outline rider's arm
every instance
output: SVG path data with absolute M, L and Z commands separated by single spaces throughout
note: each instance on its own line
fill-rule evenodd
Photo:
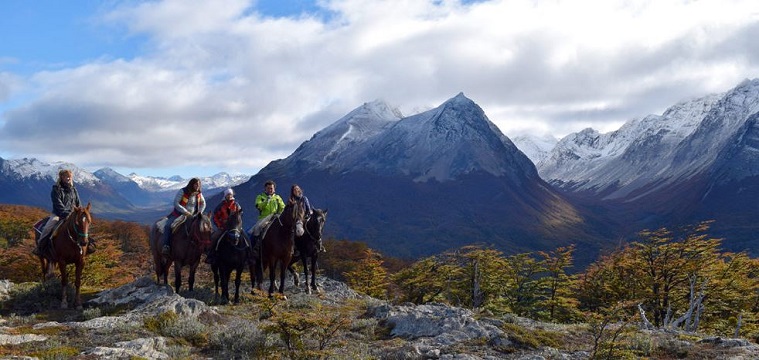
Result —
M 63 195 L 58 186 L 54 185 L 51 191 L 51 198 L 53 209 L 53 213 L 57 216 L 61 218 L 65 217 L 67 214 L 67 210 L 64 206 L 63 199 Z
M 279 214 L 283 212 L 285 205 L 282 198 L 278 195 L 275 194 L 274 197 L 277 204 L 277 207 L 275 213 Z
M 198 213 L 203 213 L 206 207 L 206 204 L 205 199 L 202 193 L 200 193 L 198 199 L 199 204 L 198 205 Z

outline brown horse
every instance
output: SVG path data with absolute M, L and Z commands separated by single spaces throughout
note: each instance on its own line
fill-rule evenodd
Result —
M 86 259 L 89 236 L 89 230 L 92 223 L 92 216 L 90 212 L 91 206 L 89 202 L 86 207 L 74 207 L 73 211 L 64 219 L 60 220 L 60 224 L 51 236 L 51 246 L 44 252 L 38 255 L 41 265 L 43 278 L 52 274 L 52 265 L 56 263 L 61 275 L 62 295 L 61 308 L 68 308 L 66 292 L 68 284 L 67 264 L 75 264 L 75 295 L 74 302 L 77 309 L 83 309 L 80 295 L 81 279 Z
M 162 255 L 162 250 L 160 228 L 154 224 L 150 234 L 150 243 L 158 284 L 168 284 L 167 278 L 169 269 L 174 264 L 175 280 L 174 284 L 175 290 L 178 294 L 181 286 L 181 268 L 189 265 L 188 289 L 193 292 L 196 271 L 202 255 L 210 245 L 210 238 L 212 230 L 209 215 L 199 213 L 186 219 L 171 236 L 171 250 L 169 255 Z
M 304 211 L 301 206 L 295 205 L 288 203 L 281 214 L 274 219 L 261 241 L 260 252 L 255 271 L 259 290 L 261 285 L 263 274 L 263 270 L 269 269 L 269 276 L 270 284 L 268 293 L 271 297 L 275 290 L 275 279 L 277 264 L 280 275 L 280 285 L 278 290 L 280 294 L 284 294 L 284 285 L 287 269 L 292 259 L 293 252 L 296 233 L 296 227 L 298 223 L 303 224 L 304 220 Z
M 315 291 L 319 290 L 316 283 L 317 263 L 319 250 L 318 245 L 322 237 L 323 228 L 325 224 L 328 210 L 314 209 L 312 214 L 306 222 L 305 229 L 305 233 L 301 236 L 295 236 L 295 246 L 298 250 L 299 258 L 293 258 L 288 269 L 293 275 L 295 282 L 295 286 L 299 285 L 297 273 L 293 270 L 292 265 L 301 260 L 304 272 L 304 277 L 307 294 L 311 294 L 311 290 Z M 309 288 L 309 268 L 307 259 L 310 259 L 310 274 L 311 276 Z
M 229 283 L 232 271 L 236 270 L 235 285 L 234 304 L 239 303 L 239 290 L 241 283 L 241 275 L 245 267 L 248 263 L 249 257 L 250 247 L 244 232 L 242 224 L 242 210 L 231 212 L 224 227 L 224 232 L 220 234 L 216 252 L 217 256 L 215 261 L 211 266 L 214 277 L 215 293 L 215 298 L 219 298 L 219 288 L 221 288 L 221 303 L 226 305 L 229 301 Z

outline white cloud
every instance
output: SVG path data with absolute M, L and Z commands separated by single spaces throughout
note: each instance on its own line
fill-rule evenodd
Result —
M 508 137 L 527 132 L 549 132 L 558 137 L 591 126 L 606 132 L 632 118 L 660 112 L 681 99 L 724 91 L 759 73 L 757 44 L 759 4 L 753 0 L 648 1 L 594 0 L 566 1 L 483 1 L 464 6 L 457 1 L 409 0 L 395 1 L 347 0 L 319 2 L 331 14 L 272 19 L 256 12 L 255 3 L 241 0 L 195 1 L 170 0 L 140 3 L 111 12 L 102 19 L 125 26 L 133 36 L 146 37 L 145 52 L 132 59 L 101 59 L 78 67 L 38 73 L 25 80 L 37 90 L 32 99 L 1 114 L 5 123 L 0 138 L 0 150 L 28 156 L 123 168 L 185 167 L 191 163 L 203 168 L 240 168 L 252 173 L 272 160 L 289 155 L 303 141 L 362 103 L 380 98 L 398 106 L 408 115 L 414 109 L 434 107 L 461 91 L 478 103 Z M 12 90 L 7 81 L 17 76 L 0 73 L 0 95 Z

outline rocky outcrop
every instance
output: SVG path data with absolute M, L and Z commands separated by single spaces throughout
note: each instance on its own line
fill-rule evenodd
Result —
M 168 286 L 156 285 L 151 278 L 145 277 L 120 287 L 103 291 L 85 304 L 97 314 L 100 309 L 117 308 L 129 309 L 117 316 L 99 316 L 83 321 L 49 321 L 32 325 L 34 334 L 20 334 L 19 329 L 8 326 L 15 320 L 0 318 L 0 346 L 37 346 L 31 343 L 54 342 L 66 343 L 67 337 L 58 335 L 72 332 L 98 336 L 96 341 L 88 340 L 88 345 L 77 344 L 82 358 L 130 359 L 137 358 L 162 359 L 175 358 L 178 354 L 191 359 L 215 357 L 225 358 L 253 356 L 250 344 L 258 342 L 269 351 L 279 348 L 284 359 L 289 356 L 279 338 L 262 330 L 274 324 L 264 315 L 238 312 L 245 306 L 214 307 L 196 299 L 189 299 L 178 295 Z M 341 349 L 349 342 L 354 346 L 344 354 L 345 358 L 438 359 L 453 360 L 506 359 L 535 360 L 554 359 L 577 360 L 590 358 L 592 345 L 579 342 L 589 339 L 589 334 L 577 335 L 571 349 L 527 345 L 510 329 L 516 327 L 524 328 L 524 334 L 532 334 L 539 330 L 569 336 L 580 331 L 578 325 L 549 324 L 513 316 L 495 317 L 476 313 L 470 310 L 437 303 L 421 305 L 407 304 L 395 305 L 357 293 L 341 282 L 319 277 L 321 291 L 314 295 L 288 285 L 288 303 L 296 308 L 315 301 L 330 307 L 352 307 L 348 303 L 360 300 L 366 310 L 350 325 L 351 329 L 343 329 Z M 692 342 L 679 341 L 671 334 L 647 330 L 641 333 L 651 339 L 661 336 L 672 347 L 683 349 L 682 353 L 699 353 L 704 358 L 727 358 L 740 359 L 759 358 L 759 346 L 746 340 L 708 337 Z M 145 330 L 146 320 L 168 312 L 174 312 L 182 319 L 222 335 L 221 340 L 205 338 L 210 344 L 202 348 L 184 343 L 165 333 Z M 0 299 L 13 296 L 13 283 L 0 280 Z M 390 338 L 375 335 L 386 330 Z M 28 329 L 28 319 L 22 324 Z

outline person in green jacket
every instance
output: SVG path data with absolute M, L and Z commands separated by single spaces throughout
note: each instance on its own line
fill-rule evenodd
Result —
M 258 220 L 260 220 L 272 214 L 281 214 L 285 206 L 283 199 L 279 195 L 275 193 L 276 185 L 273 180 L 268 180 L 264 185 L 264 191 L 257 196 L 255 200 L 255 205 L 259 212 Z
M 284 211 L 285 204 L 283 200 L 279 195 L 275 193 L 276 185 L 273 180 L 267 180 L 264 185 L 264 191 L 255 197 L 255 205 L 259 212 L 258 220 L 251 230 L 250 237 L 254 244 L 256 244 L 259 237 L 274 217 Z

